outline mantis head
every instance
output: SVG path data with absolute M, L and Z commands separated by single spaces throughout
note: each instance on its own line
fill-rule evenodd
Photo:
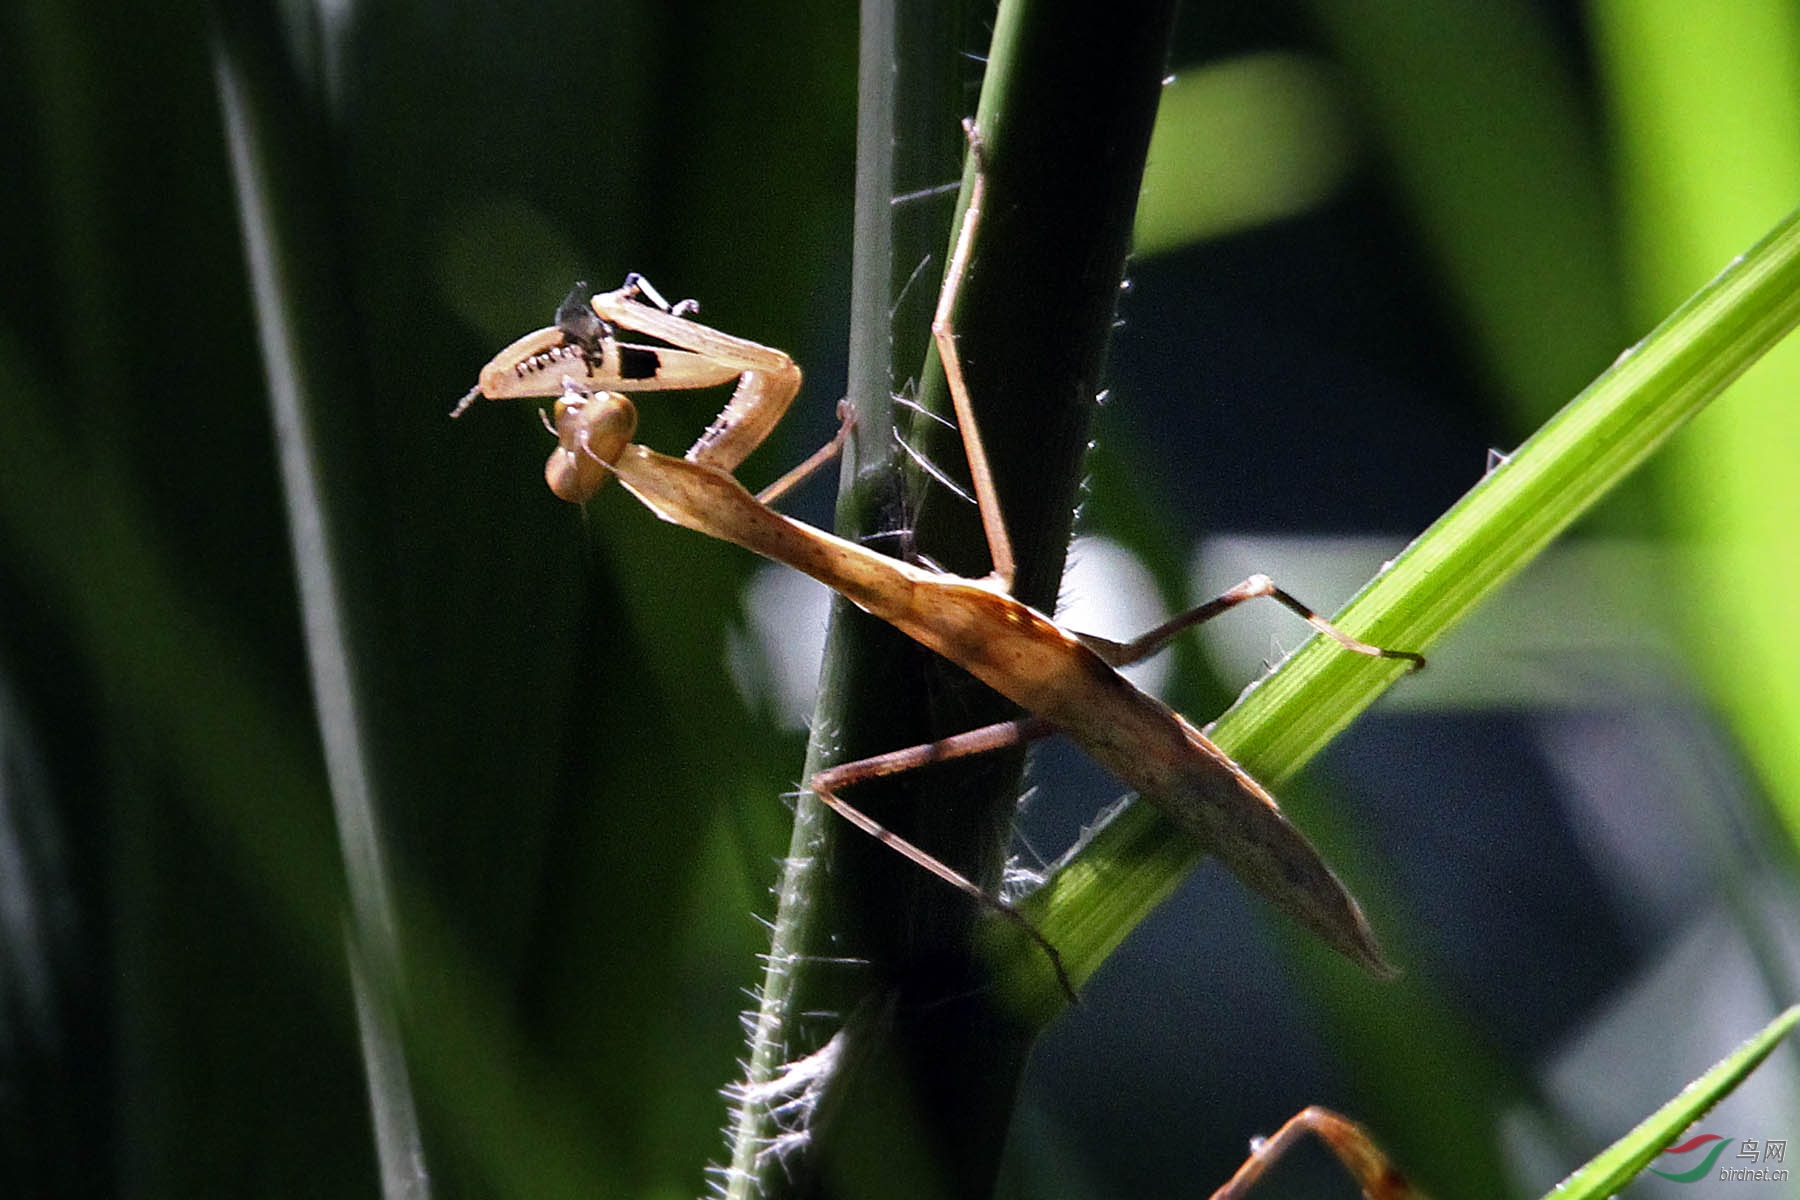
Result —
M 571 382 L 554 407 L 554 421 L 546 417 L 546 423 L 559 438 L 545 465 L 545 481 L 556 496 L 572 503 L 582 504 L 598 492 L 613 474 L 611 466 L 630 442 L 636 430 L 637 414 L 635 406 L 626 396 L 613 392 L 587 393 Z

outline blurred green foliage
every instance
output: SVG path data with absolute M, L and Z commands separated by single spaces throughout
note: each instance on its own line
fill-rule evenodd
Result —
M 0 25 L 0 220 L 0 997 L 0 1193 L 37 1196 L 370 1195 L 376 1172 L 345 948 L 348 894 L 323 746 L 334 700 L 312 691 L 318 656 L 343 652 L 408 955 L 406 1022 L 435 1184 L 448 1195 L 694 1195 L 714 1159 L 758 953 L 803 739 L 733 687 L 723 666 L 751 563 L 610 497 L 576 513 L 537 485 L 545 439 L 527 410 L 443 416 L 493 349 L 544 320 L 575 277 L 609 283 L 631 268 L 704 303 L 708 322 L 793 351 L 810 375 L 795 417 L 745 474 L 760 481 L 821 440 L 831 425 L 848 285 L 857 29 L 851 6 L 822 4 L 232 5 L 130 2 L 103 15 L 50 0 L 20 0 Z M 1321 290 L 1366 291 L 1385 323 L 1267 355 L 1272 376 L 1308 358 L 1373 362 L 1430 401 L 1355 415 L 1376 442 L 1443 419 L 1516 441 L 1800 199 L 1800 16 L 1775 6 L 1597 2 L 1589 6 L 1195 6 L 1182 33 L 1181 120 L 1158 131 L 1138 324 L 1254 250 L 1253 274 L 1328 260 Z M 1619 1133 L 1557 1107 L 1541 1047 L 1508 1044 L 1492 1017 L 1510 993 L 1472 987 L 1399 893 L 1403 876 L 1353 832 L 1332 848 L 1397 896 L 1372 908 L 1420 981 L 1459 980 L 1432 1024 L 1381 1018 L 1379 985 L 1318 970 L 1299 999 L 1277 988 L 1280 958 L 1185 958 L 1147 935 L 1164 974 L 1114 974 L 1055 1035 L 1016 1129 L 1011 1185 L 1023 1195 L 1186 1194 L 1225 1175 L 1244 1138 L 1315 1099 L 1368 1118 L 1400 1162 L 1446 1195 L 1525 1195 Z M 1665 590 L 1687 600 L 1692 658 L 1789 842 L 1800 825 L 1800 660 L 1785 598 L 1800 591 L 1791 353 L 1759 366 L 1595 527 L 1687 536 Z M 1086 528 L 1128 540 L 1175 595 L 1192 541 L 1179 475 L 1265 470 L 1185 460 L 1201 344 L 1145 347 L 1126 332 L 1116 358 L 1169 356 L 1104 415 Z M 1208 1032 L 1249 1054 L 1294 1048 L 1247 1080 L 1155 1080 L 1099 1081 L 1070 1069 L 1148 1034 L 1184 1069 Z M 244 232 L 254 225 L 223 113 L 229 71 L 256 135 L 279 295 L 253 296 Z M 293 522 L 320 521 L 345 623 L 335 643 L 305 617 Z M 1713 859 L 1719 896 L 1783 872 L 1779 905 L 1791 912 L 1791 853 L 1751 831 Z M 1645 1113 L 1721 1051 L 1671 1054 L 1655 1078 L 1597 1082 Z M 717 398 L 671 396 L 645 408 L 645 442 L 685 445 Z M 1503 1149 L 1502 1118 L 1546 1128 L 1560 1168 L 1541 1178 Z M 1489 954 L 1558 985 L 1572 966 L 1557 946 L 1487 946 Z M 285 485 L 280 456 L 305 445 L 321 500 L 308 507 Z M 1202 714 L 1219 691 L 1185 648 L 1178 706 Z M 1245 192 L 1185 203 L 1189 155 Z M 1191 240 L 1287 217 L 1301 243 Z M 1562 1030 L 1618 998 L 1568 985 Z M 278 436 L 271 387 L 295 386 L 304 422 Z M 1731 927 L 1755 944 L 1776 940 L 1746 900 Z M 277 310 L 303 357 L 271 368 Z M 1244 318 L 1280 338 L 1290 313 L 1250 311 Z M 1779 954 L 1765 954 L 1761 984 L 1783 991 Z M 983 45 L 956 64 L 974 92 Z M 1672 856 L 1707 843 L 1673 826 Z M 1701 809 L 1699 827 L 1747 819 Z

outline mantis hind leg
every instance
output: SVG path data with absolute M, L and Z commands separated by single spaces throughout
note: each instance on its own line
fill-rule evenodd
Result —
M 936 741 L 830 767 L 816 774 L 809 784 L 810 791 L 846 821 L 1014 925 L 1043 950 L 1065 995 L 1074 1003 L 1076 992 L 1056 947 L 1020 913 L 935 856 L 891 830 L 837 796 L 838 789 L 963 757 L 999 750 L 1055 733 L 1055 727 L 1038 718 L 1029 717 L 996 723 Z

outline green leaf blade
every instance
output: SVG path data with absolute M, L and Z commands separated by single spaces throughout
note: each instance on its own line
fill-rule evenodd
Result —
M 1677 1096 L 1549 1192 L 1546 1199 L 1577 1200 L 1612 1196 L 1634 1178 L 1687 1128 L 1738 1086 L 1800 1021 L 1800 1004 L 1786 1010 L 1755 1036 L 1682 1090 Z

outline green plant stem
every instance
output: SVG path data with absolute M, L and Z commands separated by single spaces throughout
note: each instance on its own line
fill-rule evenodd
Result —
M 1033 1027 L 997 1003 L 974 939 L 983 922 L 965 898 L 801 801 L 728 1182 L 732 1195 L 990 1195 Z M 998 12 L 978 117 L 989 151 L 989 206 L 955 323 L 1020 567 L 1016 592 L 1041 608 L 1053 604 L 1166 54 L 1173 4 L 1143 0 L 1096 13 L 1026 0 L 1009 0 Z M 933 47 L 910 85 L 918 29 L 893 25 L 904 6 L 865 8 L 865 65 L 852 392 L 860 420 L 840 506 L 839 529 L 897 551 L 908 547 L 953 571 L 980 576 L 990 567 L 975 511 L 892 453 L 890 394 L 921 378 L 920 404 L 943 411 L 941 380 L 923 334 L 944 257 L 949 203 L 892 200 L 950 174 L 963 146 L 956 119 L 966 113 L 949 65 L 978 40 Z M 807 770 L 960 732 L 1014 711 L 887 628 L 841 608 L 835 618 Z M 980 882 L 996 883 L 1011 823 L 1019 754 L 856 789 L 852 802 Z M 920 424 L 916 454 L 953 474 L 964 461 L 954 434 Z M 908 240 L 921 212 L 932 215 L 931 269 L 922 270 Z M 869 35 L 885 27 L 900 44 L 898 94 L 883 92 L 896 42 Z M 911 174 L 935 145 L 935 179 Z M 869 116 L 872 95 L 896 114 L 890 122 Z M 960 37 L 979 37 L 979 18 Z
M 1346 631 L 1378 644 L 1424 649 L 1491 594 L 1800 322 L 1800 214 L 1794 214 L 1732 264 L 1614 364 L 1424 533 L 1335 618 Z M 1133 803 L 1086 842 L 1023 907 L 1061 949 L 1071 973 L 1083 980 L 1201 858 L 1145 805 Z M 1276 785 L 1291 775 L 1401 674 L 1397 667 L 1346 654 L 1315 637 L 1225 714 L 1211 731 L 1215 741 L 1263 781 Z M 1022 954 L 1008 949 L 1020 968 L 1022 1003 L 1055 1006 Z

